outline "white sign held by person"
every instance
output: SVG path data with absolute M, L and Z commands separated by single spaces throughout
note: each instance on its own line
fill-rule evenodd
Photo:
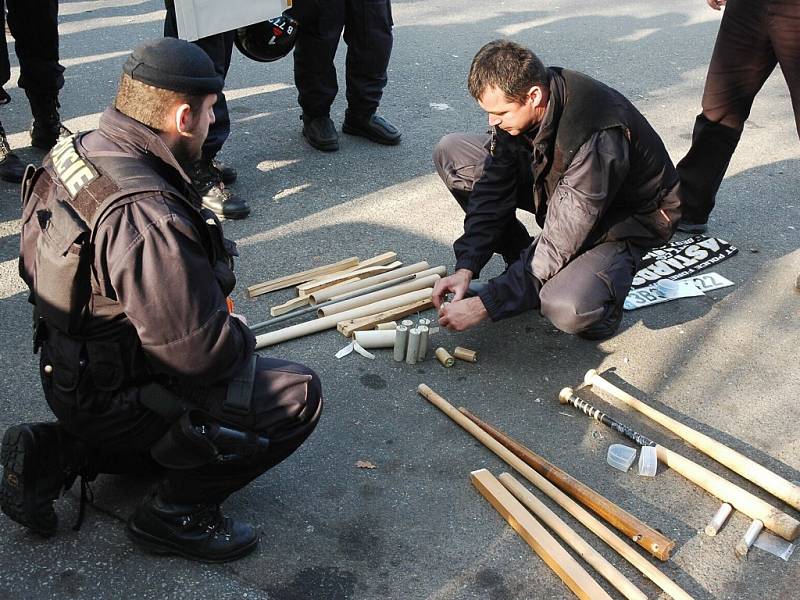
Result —
M 243 27 L 279 16 L 283 11 L 291 5 L 291 0 L 227 0 L 223 2 L 219 0 L 174 0 L 178 33 L 181 39 L 192 41 L 205 37 Z

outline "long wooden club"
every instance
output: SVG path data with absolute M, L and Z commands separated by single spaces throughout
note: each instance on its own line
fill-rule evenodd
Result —
M 800 510 L 800 487 L 718 441 L 660 412 L 610 383 L 594 370 L 586 372 L 585 383 L 603 391 L 638 411 L 677 435 L 696 448 L 793 507 Z
M 772 506 L 766 502 L 709 470 L 678 454 L 656 443 L 658 459 L 681 475 L 721 500 L 728 503 L 754 520 L 761 520 L 767 528 L 788 541 L 793 541 L 800 532 L 800 522 Z M 613 428 L 638 444 L 651 445 L 651 440 L 639 434 L 630 428 L 609 417 L 588 403 L 575 396 L 571 388 L 563 388 L 558 396 L 561 404 L 569 404 L 577 408 L 589 416 Z

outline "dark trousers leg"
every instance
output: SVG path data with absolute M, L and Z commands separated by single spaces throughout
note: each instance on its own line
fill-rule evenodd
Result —
M 203 409 L 210 417 L 230 426 L 256 432 L 270 439 L 270 448 L 243 459 L 191 469 L 166 471 L 159 492 L 166 501 L 176 503 L 221 503 L 231 494 L 291 455 L 314 430 L 322 411 L 322 392 L 320 379 L 313 371 L 302 365 L 286 361 L 259 357 L 258 361 L 251 407 L 248 414 L 232 414 L 223 405 L 224 395 L 211 396 L 204 404 Z
M 298 90 L 298 102 L 304 115 L 312 118 L 329 115 L 330 109 L 338 91 L 338 85 L 334 59 L 345 22 L 345 0 L 323 0 L 312 10 L 306 10 L 304 15 L 305 21 L 301 22 L 294 51 L 295 83 Z
M 203 157 L 208 160 L 213 159 L 220 150 L 230 134 L 230 119 L 225 94 L 221 91 L 213 108 L 216 121 L 211 126 L 203 146 Z M 216 72 L 225 79 L 230 66 L 235 33 L 232 31 L 201 38 L 193 43 L 203 49 L 213 62 Z M 178 32 L 174 4 L 174 0 L 165 0 L 165 6 L 167 11 L 164 27 L 164 37 L 178 38 Z
M 551 279 L 544 284 L 540 292 L 541 313 L 557 327 L 563 331 L 589 339 L 604 339 L 614 334 L 622 319 L 624 301 L 643 255 L 643 250 L 627 242 L 607 242 L 590 249 L 577 257 Z
M 706 222 L 715 204 L 715 197 L 738 141 L 756 95 L 777 64 L 777 60 L 770 34 L 769 2 L 755 2 L 747 0 L 729 0 L 724 11 L 707 76 L 702 102 L 703 111 L 696 121 L 690 150 L 677 166 L 681 182 L 684 218 L 696 222 Z M 798 7 L 800 3 L 795 1 L 793 6 Z
M 481 177 L 485 163 L 489 155 L 487 148 L 489 136 L 455 133 L 444 136 L 434 149 L 433 162 L 441 179 L 463 210 L 467 212 L 470 194 L 475 184 Z M 501 239 L 497 240 L 495 251 L 503 256 L 507 264 L 518 259 L 521 252 L 531 244 L 531 237 L 523 224 L 519 220 L 515 219 L 510 222 Z M 530 207 L 532 203 L 532 187 L 529 161 L 527 167 L 521 163 L 520 167 L 517 204 L 521 207 Z
M 5 10 L 5 0 L 0 0 L 0 32 L 3 32 L 0 36 L 0 87 L 5 86 L 10 79 L 10 63 L 7 42 L 5 34 L 6 15 Z
M 58 0 L 5 0 L 8 11 L 8 25 L 15 42 L 15 50 L 20 66 L 19 87 L 23 89 L 30 95 L 55 97 L 64 84 L 63 72 L 64 68 L 59 62 L 58 19 Z M 1 74 L 7 82 L 10 75 Z M 7 46 L 4 53 L 7 62 Z
M 346 0 L 344 39 L 347 45 L 346 68 L 346 91 L 348 111 L 360 115 L 371 115 L 377 111 L 383 92 L 388 80 L 387 71 L 393 43 L 391 7 L 390 0 Z
M 775 0 L 770 5 L 769 33 L 776 57 L 788 86 L 792 103 L 798 136 L 800 137 L 800 0 Z

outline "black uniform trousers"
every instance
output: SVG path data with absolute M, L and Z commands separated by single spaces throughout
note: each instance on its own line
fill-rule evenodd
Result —
M 15 42 L 15 50 L 20 66 L 19 86 L 31 95 L 55 97 L 64 84 L 63 67 L 59 62 L 58 17 L 58 4 L 56 0 L 0 0 L 0 23 L 4 31 L 6 18 L 3 2 L 8 11 L 8 25 Z M 0 86 L 4 85 L 10 80 L 10 67 L 7 43 L 4 33 L 0 38 Z
M 228 496 L 291 455 L 311 433 L 317 424 L 322 408 L 322 391 L 319 377 L 305 366 L 287 361 L 258 357 L 250 407 L 244 412 L 234 411 L 225 404 L 227 386 L 193 390 L 183 399 L 208 422 L 220 424 L 241 431 L 253 432 L 270 439 L 268 449 L 236 459 L 186 469 L 164 468 L 151 458 L 150 449 L 168 433 L 173 424 L 146 406 L 163 393 L 163 389 L 148 385 L 112 391 L 92 390 L 89 395 L 66 390 L 56 372 L 59 368 L 58 348 L 45 343 L 41 351 L 41 375 L 46 398 L 60 424 L 89 448 L 88 469 L 96 473 L 158 472 L 162 476 L 158 489 L 162 498 L 168 502 L 181 504 L 222 503 Z M 45 374 L 44 365 L 55 365 L 51 374 Z
M 684 219 L 698 223 L 706 223 L 715 203 L 715 197 L 736 147 L 756 95 L 778 63 L 789 88 L 797 129 L 800 136 L 800 0 L 727 0 L 707 75 L 702 102 L 702 113 L 696 118 L 690 150 L 677 166 L 684 204 Z
M 220 92 L 213 108 L 215 121 L 210 127 L 202 151 L 204 159 L 209 160 L 213 159 L 221 149 L 230 134 L 230 118 L 224 92 Z M 235 32 L 230 31 L 199 39 L 193 43 L 203 49 L 213 62 L 216 72 L 225 79 L 230 66 L 234 42 Z M 164 26 L 164 37 L 178 38 L 178 32 L 174 4 L 174 0 L 163 0 L 167 11 Z
M 626 241 L 612 241 L 598 244 L 579 254 L 561 270 L 539 287 L 538 307 L 541 314 L 562 331 L 590 339 L 604 339 L 614 334 L 621 322 L 624 301 L 646 250 Z M 434 163 L 440 177 L 465 212 L 468 206 L 469 192 L 482 175 L 485 163 L 489 156 L 487 149 L 490 135 L 449 134 L 440 141 L 434 152 Z M 503 235 L 499 238 L 496 250 L 509 263 L 515 260 L 532 260 L 538 238 L 532 241 L 525 227 L 518 219 L 512 219 Z M 533 189 L 530 159 L 520 163 L 517 187 L 517 208 L 529 212 L 533 211 Z M 512 294 L 517 291 L 513 281 L 504 281 L 497 288 L 499 293 Z
M 347 45 L 346 66 L 346 98 L 349 112 L 359 115 L 371 115 L 377 111 L 387 79 L 387 71 L 393 42 L 390 0 L 321 0 L 314 6 L 303 6 L 303 14 L 295 13 L 300 24 L 294 53 L 295 81 L 298 92 L 298 101 L 304 115 L 312 118 L 329 115 L 330 108 L 338 92 L 338 85 L 334 59 L 342 31 Z

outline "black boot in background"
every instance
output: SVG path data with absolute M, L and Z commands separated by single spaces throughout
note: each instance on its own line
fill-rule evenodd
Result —
M 5 514 L 18 523 L 48 538 L 56 532 L 57 517 L 52 504 L 65 487 L 69 487 L 81 470 L 78 466 L 84 463 L 86 453 L 81 442 L 71 436 L 57 423 L 31 423 L 12 426 L 4 432 L 0 456 L 3 466 L 3 477 L 0 486 L 0 507 Z
M 149 551 L 159 554 L 179 555 L 192 560 L 215 563 L 232 561 L 242 557 L 254 550 L 259 539 L 256 529 L 251 525 L 231 519 L 222 515 L 218 504 L 174 504 L 166 502 L 155 493 L 139 505 L 128 522 L 127 530 L 130 538 L 139 546 Z
M 25 170 L 25 165 L 12 151 L 8 142 L 4 129 L 0 125 L 0 179 L 14 183 L 21 183 Z
M 58 110 L 60 106 L 57 96 L 42 96 L 32 94 L 26 91 L 30 104 L 33 117 L 30 133 L 32 146 L 45 150 L 50 150 L 55 144 L 61 135 L 70 135 L 69 130 L 62 126 Z

